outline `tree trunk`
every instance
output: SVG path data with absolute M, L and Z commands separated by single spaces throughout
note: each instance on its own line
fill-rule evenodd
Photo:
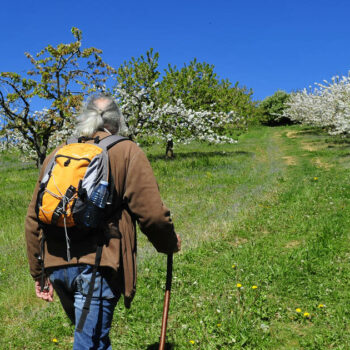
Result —
M 173 141 L 172 139 L 167 141 L 166 150 L 166 158 L 174 158 L 173 145 Z
M 46 157 L 47 150 L 47 146 L 44 146 L 44 145 L 40 147 L 40 151 L 38 152 L 37 153 L 38 156 L 36 161 L 36 165 L 40 172 L 40 170 Z

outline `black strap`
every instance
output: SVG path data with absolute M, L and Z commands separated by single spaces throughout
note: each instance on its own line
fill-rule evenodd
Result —
M 45 238 L 44 230 L 42 228 L 41 250 L 40 255 L 38 258 L 39 262 L 41 266 L 41 270 L 40 285 L 40 291 L 42 292 L 44 291 L 45 283 L 45 275 L 44 256 Z
M 76 328 L 76 331 L 80 333 L 82 332 L 86 319 L 89 312 L 94 289 L 97 270 L 101 259 L 103 246 L 102 245 L 98 245 L 96 253 L 95 264 L 93 268 L 91 279 L 87 296 L 86 297 L 82 312 L 78 324 Z

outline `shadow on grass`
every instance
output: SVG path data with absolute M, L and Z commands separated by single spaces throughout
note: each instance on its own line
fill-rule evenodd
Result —
M 9 172 L 14 170 L 19 171 L 23 171 L 34 168 L 35 170 L 35 165 L 32 163 L 26 163 L 18 161 L 19 162 L 1 162 L 0 160 L 0 171 L 4 171 Z
M 350 153 L 344 153 L 346 154 L 342 154 L 337 157 L 339 158 L 349 158 L 350 157 Z
M 301 130 L 297 130 L 295 131 L 291 130 L 295 136 L 296 137 L 306 136 L 308 135 L 310 136 L 325 137 L 329 135 L 322 129 L 320 128 L 314 128 L 310 127 L 312 128 L 305 128 Z
M 233 151 L 228 152 L 224 151 L 211 151 L 209 152 L 181 152 L 175 153 L 173 158 L 169 158 L 164 155 L 159 154 L 155 155 L 148 155 L 148 159 L 151 161 L 160 160 L 168 160 L 170 161 L 176 159 L 198 158 L 205 157 L 213 157 L 217 156 L 226 157 L 232 157 L 236 155 L 236 156 L 243 155 L 252 157 L 254 154 L 253 152 L 239 151 Z
M 151 345 L 150 345 L 145 349 L 147 350 L 158 350 L 159 348 L 159 343 L 155 343 Z M 171 350 L 175 349 L 175 344 L 173 343 L 166 343 L 164 349 L 165 350 Z
M 326 139 L 325 142 L 328 143 L 339 145 L 341 145 L 345 148 L 350 146 L 350 138 L 346 138 L 348 139 Z M 332 145 L 331 145 L 327 147 L 332 147 Z

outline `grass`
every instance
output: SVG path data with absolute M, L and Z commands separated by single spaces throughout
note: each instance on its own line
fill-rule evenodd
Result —
M 319 130 L 296 127 L 257 128 L 241 136 L 238 144 L 209 146 L 198 144 L 176 147 L 176 159 L 170 161 L 163 158 L 163 150 L 156 147 L 146 150 L 158 180 L 164 201 L 172 210 L 176 228 L 183 238 L 183 251 L 174 257 L 174 275 L 167 335 L 169 344 L 176 349 L 350 349 L 349 319 L 350 301 L 349 231 L 350 145 L 346 140 L 327 136 Z M 32 282 L 28 272 L 23 235 L 23 221 L 37 174 L 36 169 L 20 163 L 9 155 L 0 157 L 1 195 L 0 223 L 0 316 L 3 321 L 0 327 L 0 349 L 71 349 L 73 328 L 69 324 L 57 300 L 49 305 L 35 299 Z M 139 234 L 139 275 L 137 295 L 130 310 L 125 310 L 121 301 L 116 310 L 111 335 L 114 349 L 152 349 L 159 338 L 165 278 L 166 256 L 156 254 L 144 236 Z

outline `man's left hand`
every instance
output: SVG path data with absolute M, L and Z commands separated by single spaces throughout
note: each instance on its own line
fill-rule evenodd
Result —
M 48 302 L 52 302 L 53 300 L 54 290 L 52 285 L 49 279 L 47 278 L 45 281 L 45 285 L 43 291 L 41 291 L 40 281 L 35 281 L 35 286 L 36 296 L 39 298 L 44 300 Z

